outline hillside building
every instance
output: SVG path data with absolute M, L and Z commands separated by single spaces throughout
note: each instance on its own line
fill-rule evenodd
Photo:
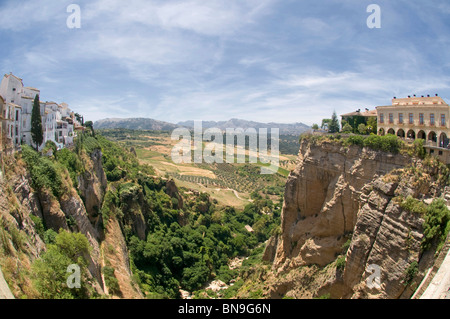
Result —
M 450 149 L 449 145 L 450 127 L 450 107 L 443 99 L 436 94 L 435 96 L 424 96 L 418 97 L 414 96 L 400 99 L 394 98 L 391 105 L 385 106 L 379 106 L 376 108 L 377 114 L 377 123 L 378 135 L 392 134 L 404 139 L 408 142 L 412 142 L 417 139 L 422 139 L 426 141 L 425 145 L 428 153 L 437 156 L 446 163 L 450 165 Z
M 3 125 L 3 131 L 6 137 L 6 143 L 10 143 L 14 148 L 18 149 L 22 143 L 33 146 L 31 131 L 31 116 L 35 97 L 40 94 L 40 90 L 30 87 L 24 87 L 22 79 L 10 73 L 5 75 L 2 80 L 0 86 L 0 95 L 4 104 L 2 109 Z M 74 114 L 66 103 L 44 102 L 40 101 L 40 111 L 44 136 L 43 144 L 39 147 L 42 149 L 47 141 L 52 141 L 56 144 L 58 148 L 62 148 L 73 143 L 73 138 L 81 125 L 76 119 Z

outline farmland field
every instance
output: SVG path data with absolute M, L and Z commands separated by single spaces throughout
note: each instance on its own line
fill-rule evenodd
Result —
M 206 192 L 221 205 L 242 208 L 251 201 L 250 194 L 256 192 L 271 199 L 278 200 L 283 196 L 286 179 L 290 171 L 294 166 L 298 149 L 294 147 L 298 141 L 298 137 L 292 136 L 280 136 L 280 154 L 278 171 L 274 174 L 261 175 L 261 169 L 262 163 L 251 164 L 247 162 L 242 164 L 234 163 L 205 163 L 177 164 L 172 161 L 171 151 L 178 141 L 171 139 L 171 133 L 164 131 L 138 131 L 123 129 L 109 129 L 98 131 L 104 136 L 119 143 L 128 148 L 134 150 L 140 162 L 151 165 L 159 176 L 173 178 L 178 186 L 186 191 L 192 190 L 202 192 Z M 283 150 L 292 153 L 290 154 L 283 153 Z

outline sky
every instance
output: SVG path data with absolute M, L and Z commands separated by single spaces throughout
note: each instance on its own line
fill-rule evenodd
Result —
M 146 117 L 174 123 L 187 120 L 209 120 L 222 121 L 234 118 L 264 122 L 319 124 L 335 111 L 338 115 L 366 108 L 373 109 L 379 105 L 389 105 L 394 96 L 438 94 L 450 104 L 450 2 L 446 0 L 200 0 L 10 0 L 0 0 L 0 72 L 14 74 L 23 79 L 24 85 L 41 89 L 41 101 L 67 102 L 71 109 L 94 121 L 105 118 Z M 366 12 L 369 4 L 377 4 L 380 9 L 380 28 L 368 28 L 367 20 L 373 12 Z M 67 22 L 73 18 L 73 12 L 67 9 L 72 3 L 80 7 L 80 28 L 69 28 Z

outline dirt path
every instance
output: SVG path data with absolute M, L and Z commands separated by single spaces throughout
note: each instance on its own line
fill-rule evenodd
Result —
M 421 299 L 450 299 L 450 249 L 436 274 L 427 288 L 420 298 Z
M 9 287 L 7 283 L 4 278 L 3 274 L 0 267 L 0 299 L 15 299 L 12 293 L 11 292 Z

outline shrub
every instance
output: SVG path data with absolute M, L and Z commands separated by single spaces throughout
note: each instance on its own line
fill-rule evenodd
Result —
M 360 135 L 352 135 L 347 138 L 347 144 L 354 145 L 363 146 L 364 144 L 364 137 Z
M 412 143 L 413 155 L 414 155 L 422 159 L 424 159 L 426 155 L 426 151 L 424 147 L 425 143 L 425 140 L 423 139 L 417 139 Z
M 22 145 L 22 157 L 27 165 L 29 171 L 31 176 L 33 187 L 37 190 L 41 190 L 45 188 L 51 190 L 54 196 L 58 198 L 63 194 L 63 185 L 61 176 L 62 172 L 60 168 L 48 158 L 42 157 L 37 152 L 27 145 Z
M 401 208 L 410 212 L 417 213 L 423 215 L 427 214 L 427 205 L 421 201 L 417 199 L 413 198 L 410 194 L 405 200 L 401 201 L 399 205 Z
M 106 266 L 102 268 L 103 275 L 104 273 L 105 282 L 110 294 L 116 295 L 120 293 L 120 287 L 117 279 L 114 274 L 115 272 L 114 268 L 107 266 Z
M 68 170 L 69 174 L 74 186 L 77 187 L 78 182 L 77 179 L 77 175 L 83 172 L 84 169 L 83 164 L 75 153 L 65 148 L 57 152 L 56 155 L 57 161 L 64 167 Z
M 90 247 L 87 238 L 81 234 L 70 233 L 66 231 L 61 231 L 55 238 L 55 243 L 47 245 L 47 250 L 39 259 L 35 260 L 32 266 L 33 274 L 33 284 L 41 297 L 47 299 L 83 299 L 92 296 L 92 290 L 90 281 L 87 275 L 87 262 L 85 258 L 90 253 Z M 70 272 L 67 272 L 68 266 L 76 263 L 80 268 L 80 280 L 81 288 L 77 289 L 72 289 L 67 286 L 67 282 Z
M 356 145 L 370 148 L 370 149 L 394 153 L 394 154 L 399 153 L 404 143 L 396 136 L 392 135 L 380 136 L 373 134 L 369 136 L 353 135 L 346 139 L 346 145 Z
M 421 246 L 424 251 L 430 248 L 434 242 L 437 242 L 437 250 L 439 250 L 445 241 L 447 235 L 450 229 L 450 212 L 446 205 L 445 201 L 442 199 L 436 199 L 427 207 L 427 211 L 425 216 L 423 225 L 424 229 L 424 235 Z
M 345 267 L 346 263 L 346 258 L 345 256 L 341 256 L 336 259 L 336 270 L 342 271 Z
M 405 286 L 410 284 L 418 273 L 418 263 L 415 261 L 408 266 L 408 267 L 405 272 L 405 277 L 403 281 L 403 283 Z

